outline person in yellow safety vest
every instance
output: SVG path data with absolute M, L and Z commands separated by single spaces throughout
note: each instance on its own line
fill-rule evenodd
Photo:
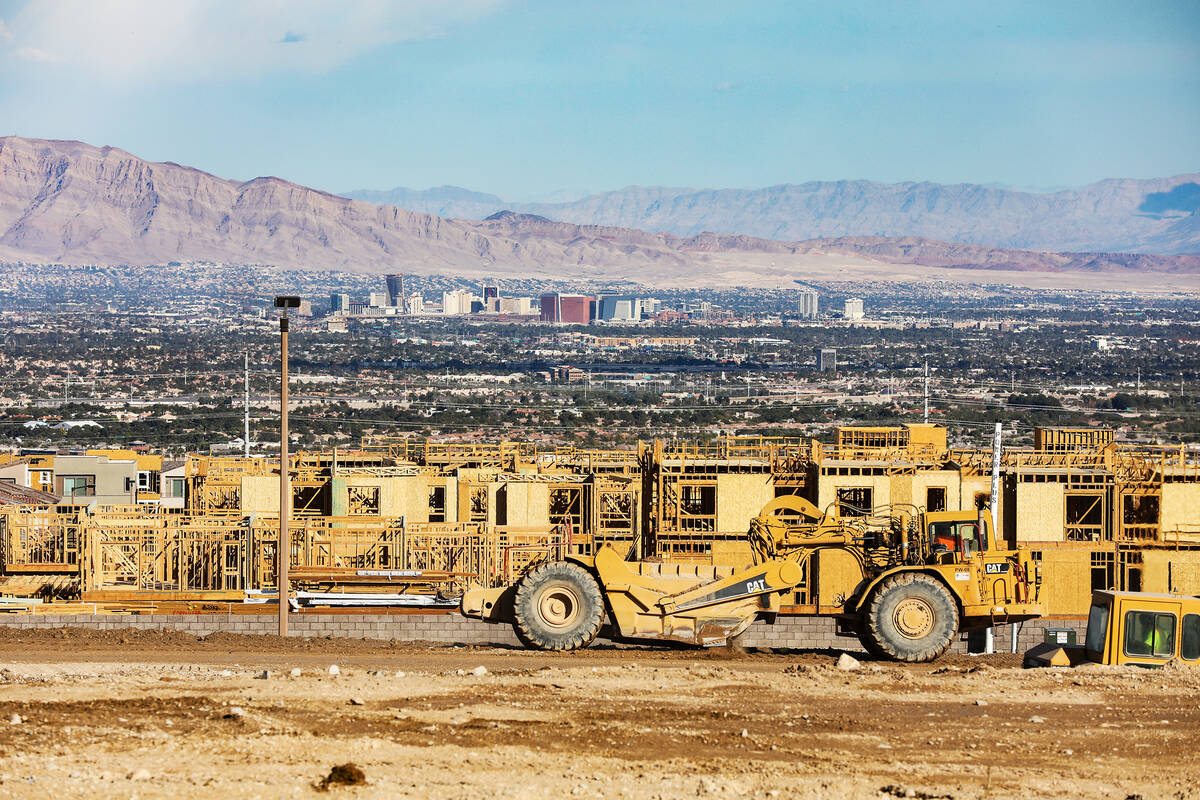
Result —
M 1144 629 L 1142 639 L 1145 649 L 1145 655 L 1153 655 L 1155 650 L 1155 626 L 1149 622 L 1142 622 Z
M 1168 656 L 1174 656 L 1174 618 L 1166 614 L 1161 614 L 1156 616 L 1154 635 L 1156 648 L 1151 652 L 1155 655 Z
M 1174 633 L 1172 619 L 1168 614 L 1156 615 L 1141 623 L 1145 627 L 1141 638 L 1146 649 L 1146 655 L 1168 656 L 1173 655 Z

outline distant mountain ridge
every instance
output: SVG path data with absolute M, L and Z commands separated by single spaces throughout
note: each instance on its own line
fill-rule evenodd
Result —
M 1200 253 L 1200 172 L 1155 179 L 1109 179 L 1081 188 L 1041 194 L 976 184 L 943 185 L 924 181 L 890 184 L 859 180 L 780 185 L 758 189 L 703 189 L 632 186 L 566 203 L 515 203 L 451 186 L 424 191 L 397 189 L 387 192 L 352 191 L 345 196 L 372 202 L 384 197 L 389 204 L 454 218 L 480 219 L 504 209 L 580 224 L 633 228 L 687 237 L 710 231 L 786 241 L 849 237 L 915 237 L 1022 250 L 1155 253 L 1160 254 Z
M 0 136 L 0 260 L 78 264 L 164 264 L 173 261 L 271 265 L 299 269 L 336 269 L 363 272 L 449 273 L 461 276 L 535 276 L 558 280 L 621 280 L 673 286 L 791 285 L 805 276 L 856 274 L 884 280 L 896 274 L 930 276 L 930 272 L 905 268 L 910 265 L 934 269 L 1005 270 L 1011 273 L 1071 273 L 1070 285 L 1079 280 L 1109 281 L 1117 276 L 1140 287 L 1151 272 L 1172 289 L 1184 278 L 1200 287 L 1200 256 L 1037 252 L 939 241 L 921 237 L 859 237 L 790 241 L 709 232 L 680 236 L 629 228 L 556 221 L 548 216 L 502 209 L 474 222 L 348 199 L 268 176 L 235 182 L 171 162 L 150 162 L 114 147 Z M 1168 187 L 1154 202 L 1160 216 L 1176 214 L 1172 207 L 1191 203 L 1191 192 Z

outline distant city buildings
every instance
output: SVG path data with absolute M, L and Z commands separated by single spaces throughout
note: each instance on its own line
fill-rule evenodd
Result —
M 856 298 L 850 298 L 845 301 L 844 308 L 844 318 L 848 320 L 860 320 L 864 318 L 863 300 Z
M 569 324 L 587 324 L 591 322 L 595 299 L 590 296 L 552 293 L 543 295 L 540 299 L 540 321 L 545 322 Z
M 816 352 L 817 358 L 817 371 L 822 372 L 831 371 L 835 373 L 837 369 L 836 356 L 836 350 L 833 348 L 818 348 Z
M 602 295 L 597 298 L 596 319 L 602 321 L 610 321 L 637 322 L 642 319 L 642 301 L 636 297 L 624 295 Z
M 538 313 L 534 308 L 533 299 L 529 297 L 501 297 L 497 299 L 497 310 L 500 314 L 520 316 L 532 316 Z
M 800 292 L 798 304 L 798 314 L 801 318 L 808 319 L 816 319 L 819 314 L 818 306 L 819 304 L 819 295 L 815 290 L 809 289 L 805 289 Z
M 682 311 L 666 311 L 658 299 L 625 294 L 582 295 L 559 292 L 546 293 L 539 298 L 502 296 L 498 284 L 486 284 L 481 287 L 482 297 L 466 289 L 449 289 L 441 292 L 441 306 L 427 307 L 422 293 L 414 290 L 405 295 L 405 280 L 402 274 L 385 275 L 385 291 L 371 291 L 365 301 L 353 299 L 346 293 L 334 292 L 329 295 L 329 314 L 342 317 L 416 316 L 440 312 L 444 316 L 496 315 L 552 323 L 587 325 L 593 323 L 627 324 L 650 320 L 656 323 L 727 319 L 729 313 L 714 308 L 710 301 L 700 301 L 685 305 Z
M 446 315 L 461 315 L 470 314 L 472 310 L 472 302 L 474 299 L 473 294 L 465 290 L 454 290 L 442 292 L 442 313 Z
M 405 298 L 404 287 L 404 279 L 402 274 L 391 274 L 386 276 L 387 298 L 387 305 L 390 307 L 401 307 L 404 303 Z

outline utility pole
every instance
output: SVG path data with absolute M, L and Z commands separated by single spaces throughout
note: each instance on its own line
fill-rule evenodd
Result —
M 991 491 L 989 504 L 991 517 L 991 541 L 988 546 L 997 547 L 1000 538 L 999 529 L 1000 479 L 1002 436 L 1002 423 L 996 421 L 992 449 L 992 460 Z M 985 653 L 994 653 L 994 626 L 989 626 L 986 630 Z M 1014 633 L 1013 637 L 1014 653 L 1016 640 L 1015 633 L 1016 629 L 1014 624 L 1012 628 Z
M 281 309 L 280 324 L 281 342 L 280 427 L 280 495 L 279 532 L 277 551 L 278 632 L 281 637 L 288 636 L 288 624 L 290 545 L 288 526 L 290 510 L 290 494 L 288 440 L 288 342 L 289 320 L 287 313 L 288 308 L 299 308 L 301 298 L 292 296 L 280 296 L 275 298 L 274 305 Z
M 923 422 L 928 425 L 929 417 L 929 368 L 927 359 L 924 363 L 924 401 Z
M 244 457 L 248 459 L 250 456 L 250 424 L 249 397 L 250 393 L 249 382 L 248 355 L 248 350 L 244 354 Z
M 998 540 L 1000 477 L 1000 473 L 1002 450 L 1002 422 L 996 422 L 993 441 L 990 508 L 991 514 L 993 540 Z

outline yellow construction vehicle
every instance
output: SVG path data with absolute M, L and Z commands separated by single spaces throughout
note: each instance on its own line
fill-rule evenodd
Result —
M 1137 592 L 1097 591 L 1093 592 L 1084 645 L 1060 645 L 1048 642 L 1036 646 L 1025 653 L 1025 665 L 1031 667 L 1053 666 L 1068 667 L 1087 662 L 1111 665 L 1161 666 L 1171 660 L 1200 667 L 1200 597 L 1172 594 Z
M 904 661 L 929 661 L 944 653 L 957 632 L 1039 617 L 1038 594 L 1041 579 L 1037 567 L 1021 552 L 998 549 L 987 516 L 963 512 L 926 512 L 917 508 L 892 506 L 855 517 L 822 510 L 799 496 L 783 496 L 769 503 L 751 523 L 749 535 L 754 565 L 743 568 L 624 561 L 612 547 L 601 547 L 594 557 L 573 556 L 536 565 L 510 587 L 469 590 L 462 599 L 462 613 L 469 617 L 512 623 L 519 639 L 529 647 L 550 650 L 571 650 L 587 646 L 599 633 L 606 611 L 613 624 L 613 638 L 667 640 L 705 646 L 724 644 L 761 616 L 772 622 L 784 598 L 818 574 L 820 600 L 809 613 L 835 616 L 843 633 L 857 634 L 866 649 L 875 656 Z M 821 570 L 812 569 L 814 556 L 821 561 Z

